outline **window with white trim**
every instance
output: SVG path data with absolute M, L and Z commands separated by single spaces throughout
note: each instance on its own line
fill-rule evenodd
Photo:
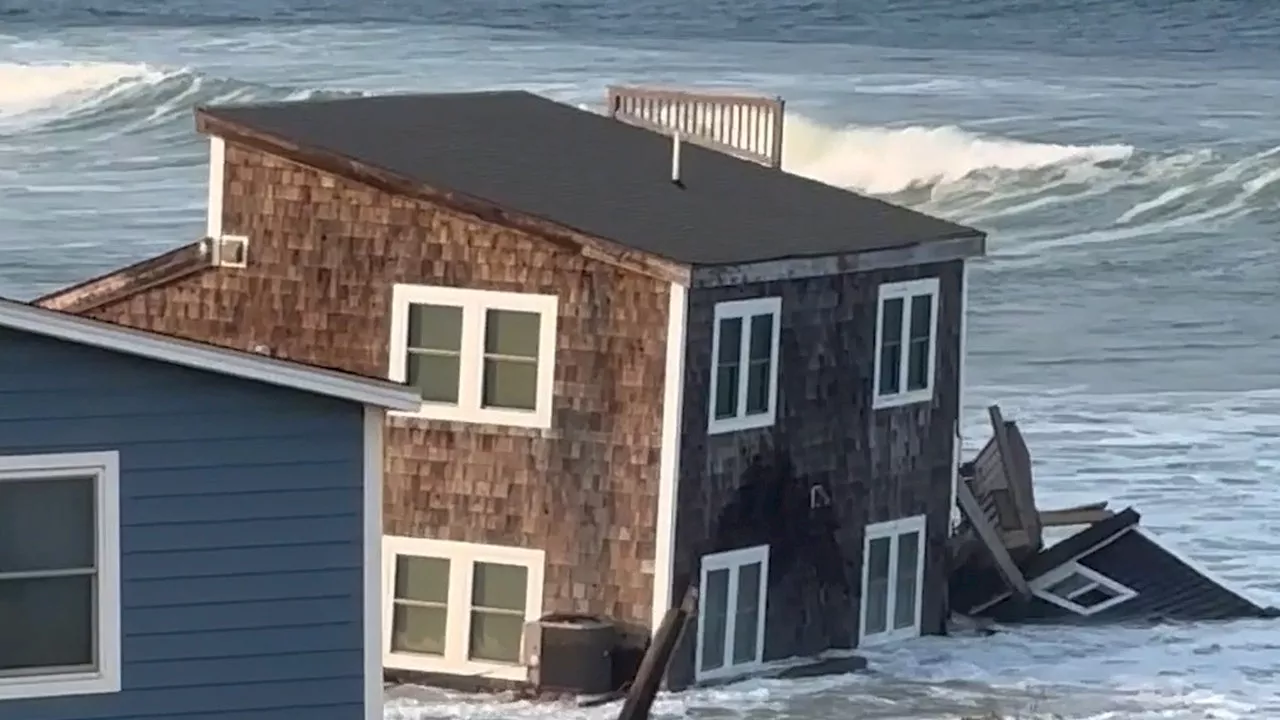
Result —
M 762 545 L 702 556 L 701 567 L 695 670 L 697 681 L 737 675 L 762 666 L 769 563 L 769 546 Z
M 937 351 L 936 344 L 940 286 L 937 277 L 883 284 L 879 287 L 876 324 L 876 349 L 874 379 L 874 408 L 885 408 L 932 400 Z
M 384 618 L 384 665 L 390 668 L 524 681 L 528 674 L 523 662 L 524 625 L 541 617 L 545 553 L 540 550 L 396 536 L 384 536 L 384 585 L 387 594 Z
M 421 411 L 406 414 L 425 418 L 515 426 L 545 428 L 551 426 L 558 303 L 556 296 L 399 284 L 393 287 L 389 368 L 390 379 L 417 387 L 423 399 Z
M 715 306 L 711 363 L 709 423 L 708 430 L 712 434 L 771 426 L 776 419 L 781 305 L 781 297 L 769 297 L 719 303 Z
M 0 457 L 0 700 L 115 692 L 120 691 L 120 642 L 119 460 L 117 451 Z
M 1138 592 L 1102 574 L 1075 561 L 1045 574 L 1030 583 L 1033 594 L 1048 602 L 1083 616 L 1092 615 L 1124 602 L 1136 596 Z
M 919 636 L 921 632 L 921 617 L 926 519 L 924 514 L 897 520 L 868 525 L 865 530 L 861 611 L 861 645 L 865 646 L 885 643 Z

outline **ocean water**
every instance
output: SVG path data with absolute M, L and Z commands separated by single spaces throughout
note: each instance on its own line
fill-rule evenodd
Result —
M 879 0 L 750 0 L 686 3 L 669 0 L 396 0 L 342 4 L 313 0 L 59 0 L 0 0 L 0 295 L 26 298 L 191 240 L 202 233 L 206 144 L 193 132 L 192 104 L 351 92 L 525 87 L 576 103 L 598 105 L 609 82 L 733 87 L 782 95 L 789 101 L 785 164 L 790 171 L 891 199 L 990 231 L 990 255 L 974 268 L 966 424 L 972 446 L 985 441 L 984 407 L 995 401 L 1021 423 L 1035 457 L 1042 506 L 1105 500 L 1138 506 L 1146 524 L 1227 579 L 1272 603 L 1280 603 L 1280 129 L 1280 5 L 1222 1 Z M 868 653 L 873 673 L 807 681 L 756 681 L 660 699 L 659 718 L 951 718 L 986 713 L 1019 718 L 1280 718 L 1280 625 L 1241 623 L 1126 629 L 1009 629 L 994 637 L 927 638 Z M 422 690 L 389 697 L 386 718 L 610 718 L 617 706 L 589 710 L 502 702 Z

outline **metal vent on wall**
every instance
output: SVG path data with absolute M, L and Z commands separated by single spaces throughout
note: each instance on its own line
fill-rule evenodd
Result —
M 225 235 L 211 242 L 212 252 L 212 260 L 214 265 L 220 267 L 242 268 L 247 266 L 247 260 L 249 241 L 249 237 Z

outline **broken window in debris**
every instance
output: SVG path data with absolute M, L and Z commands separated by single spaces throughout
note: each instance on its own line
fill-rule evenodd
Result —
M 1137 593 L 1095 571 L 1076 564 L 1070 573 L 1047 582 L 1037 594 L 1049 601 L 1083 615 L 1091 614 L 1133 597 Z

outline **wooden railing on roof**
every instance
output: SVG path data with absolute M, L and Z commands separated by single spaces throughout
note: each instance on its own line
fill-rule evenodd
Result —
M 606 94 L 610 117 L 662 133 L 679 133 L 682 139 L 775 168 L 781 168 L 785 101 L 781 98 L 713 93 L 705 93 L 627 86 L 610 86 Z

